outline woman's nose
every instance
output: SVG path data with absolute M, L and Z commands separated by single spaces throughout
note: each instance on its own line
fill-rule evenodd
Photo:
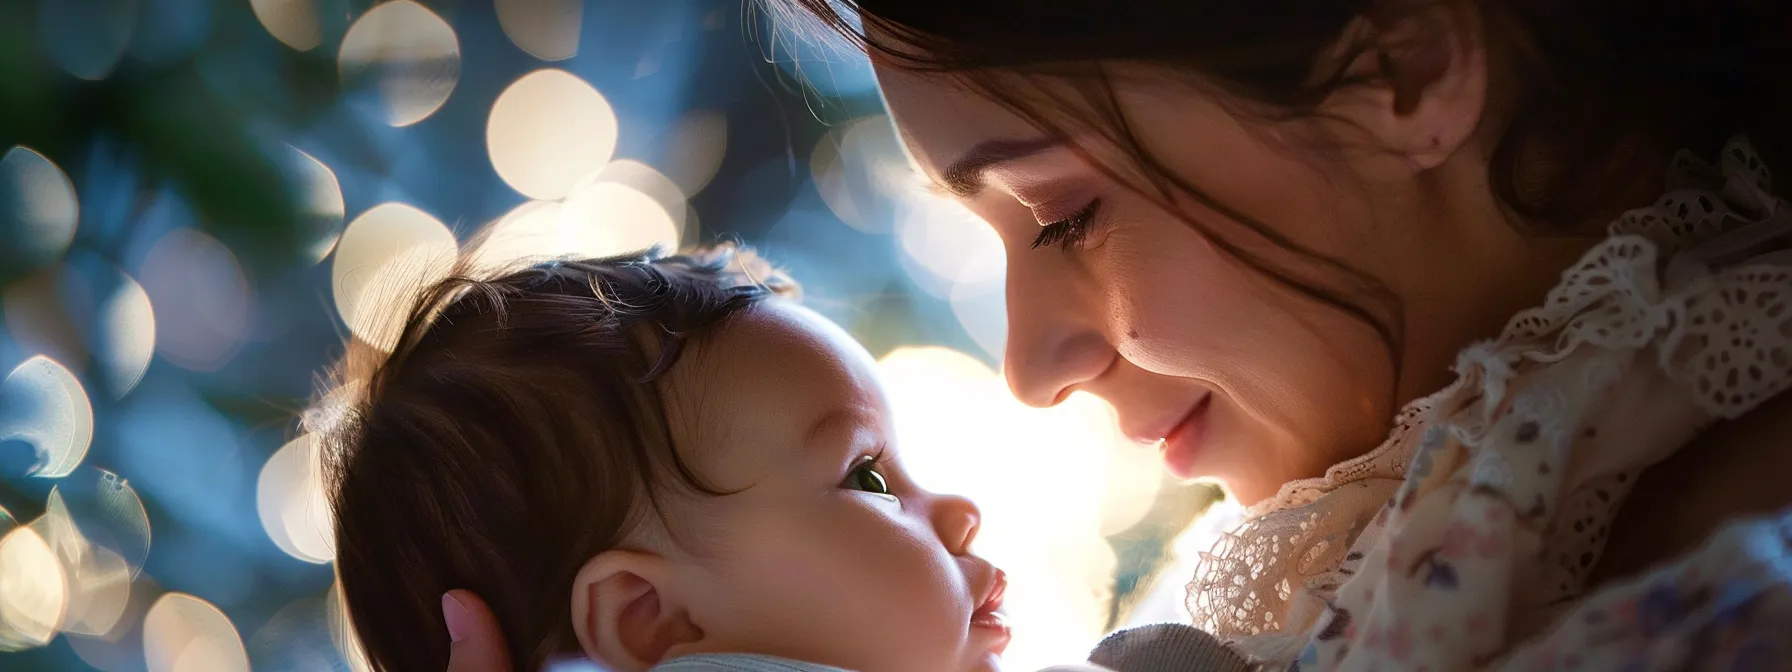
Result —
M 940 539 L 952 555 L 966 555 L 970 553 L 970 547 L 980 528 L 981 514 L 975 504 L 968 499 L 957 496 L 937 496 L 934 501 L 931 513 L 931 521 Z
M 1059 403 L 1080 385 L 1098 377 L 1108 368 L 1116 354 L 1102 334 L 1085 320 L 1070 296 L 1074 290 L 1035 286 L 1026 277 L 1011 270 L 1007 295 L 1008 329 L 1004 368 L 1007 381 L 1015 397 L 1030 406 L 1045 407 Z

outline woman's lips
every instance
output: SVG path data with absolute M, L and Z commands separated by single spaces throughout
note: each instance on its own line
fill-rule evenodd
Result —
M 1213 395 L 1209 394 L 1196 403 L 1194 407 L 1164 435 L 1160 450 L 1167 469 L 1176 477 L 1186 479 L 1195 477 L 1195 463 L 1207 438 L 1207 413 Z

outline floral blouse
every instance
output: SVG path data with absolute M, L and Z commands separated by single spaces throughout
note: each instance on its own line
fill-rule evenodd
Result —
M 1792 670 L 1792 511 L 1731 524 L 1694 553 L 1635 580 L 1583 596 L 1583 581 L 1603 550 L 1605 532 L 1638 472 L 1678 450 L 1713 421 L 1742 415 L 1792 385 L 1792 245 L 1792 206 L 1770 193 L 1770 175 L 1743 138 L 1730 142 L 1715 167 L 1684 153 L 1675 160 L 1668 196 L 1613 223 L 1608 237 L 1568 270 L 1542 306 L 1516 315 L 1497 340 L 1473 346 L 1459 355 L 1456 383 L 1410 408 L 1394 437 L 1365 462 L 1387 467 L 1334 470 L 1323 483 L 1284 489 L 1263 520 L 1217 547 L 1190 595 L 1197 622 L 1229 637 L 1236 649 L 1270 668 L 1296 670 L 1658 670 L 1673 669 Z

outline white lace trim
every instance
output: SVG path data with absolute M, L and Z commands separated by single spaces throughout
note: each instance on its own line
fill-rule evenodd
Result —
M 1371 452 L 1331 467 L 1324 477 L 1287 483 L 1203 555 L 1189 588 L 1188 606 L 1198 627 L 1232 638 L 1308 627 L 1323 610 L 1323 601 L 1353 570 L 1352 548 L 1366 547 L 1380 531 L 1370 522 L 1401 485 L 1425 428 L 1449 415 L 1454 430 L 1470 436 L 1484 432 L 1490 418 L 1463 418 L 1454 413 L 1480 399 L 1501 400 L 1516 367 L 1557 362 L 1585 345 L 1635 350 L 1658 338 L 1661 369 L 1674 381 L 1692 389 L 1697 406 L 1716 417 L 1735 417 L 1792 383 L 1792 272 L 1782 254 L 1760 257 L 1758 248 L 1792 232 L 1792 210 L 1771 194 L 1771 175 L 1744 138 L 1733 139 L 1715 167 L 1684 151 L 1672 160 L 1667 181 L 1669 192 L 1651 206 L 1630 211 L 1611 226 L 1608 237 L 1565 273 L 1542 306 L 1516 314 L 1498 340 L 1464 350 L 1456 370 L 1475 373 L 1403 408 L 1387 440 Z M 1575 596 L 1604 543 L 1606 528 L 1634 473 L 1602 474 L 1571 491 L 1553 517 L 1543 548 L 1553 561 L 1534 598 L 1548 603 Z M 1448 399 L 1453 409 L 1434 408 Z M 1677 288 L 1664 297 L 1664 284 Z

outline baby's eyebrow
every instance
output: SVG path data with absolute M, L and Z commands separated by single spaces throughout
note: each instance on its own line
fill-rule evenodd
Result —
M 808 448 L 814 449 L 818 447 L 818 443 L 844 427 L 849 427 L 857 421 L 857 414 L 853 408 L 841 407 L 828 412 L 805 433 L 803 445 Z

